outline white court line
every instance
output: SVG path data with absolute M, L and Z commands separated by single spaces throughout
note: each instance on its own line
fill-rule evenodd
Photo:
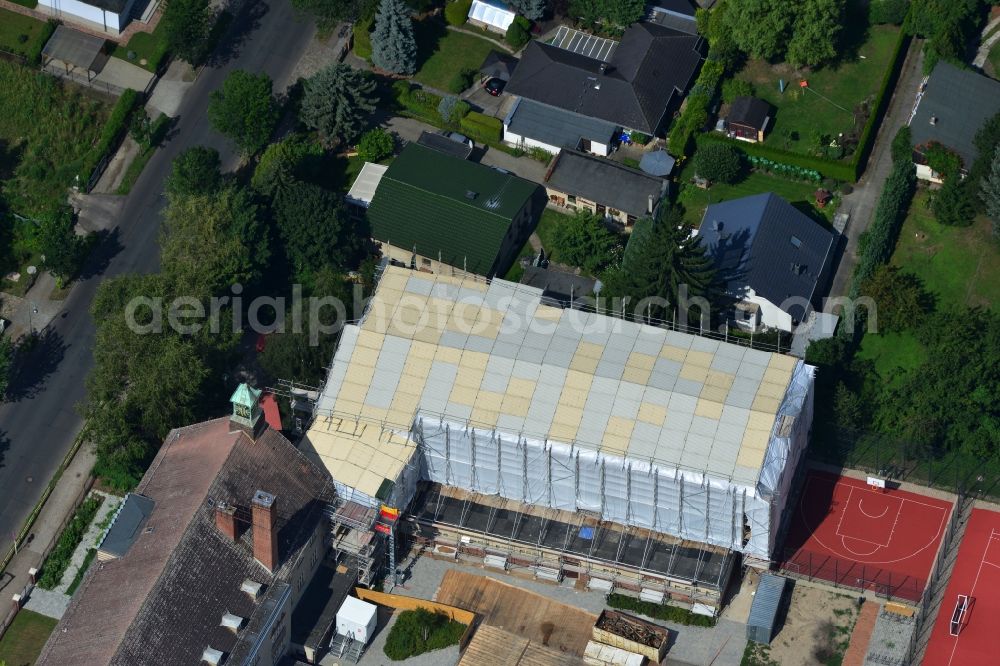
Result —
M 900 515 L 905 498 L 893 498 L 897 504 L 897 512 L 891 529 L 886 542 L 882 543 L 854 536 L 842 534 L 841 529 L 844 518 L 852 502 L 854 486 L 850 486 L 850 491 L 839 521 L 836 532 L 837 536 L 841 537 L 842 543 L 845 549 L 857 556 L 866 556 L 874 554 L 878 548 L 887 548 L 891 542 L 893 534 Z M 852 549 L 842 540 L 849 539 L 871 545 L 878 547 L 869 553 L 860 553 Z M 860 512 L 865 516 L 871 518 L 879 518 L 885 515 L 888 511 L 888 505 L 880 516 L 873 516 L 864 511 L 861 505 L 863 498 L 859 497 L 857 506 Z
M 992 541 L 997 533 L 995 529 L 991 528 L 991 535 L 986 541 L 986 546 L 983 552 L 978 570 L 971 589 L 968 591 L 968 595 L 973 598 L 973 604 L 975 604 L 975 598 L 974 593 L 982 571 L 983 564 L 992 564 L 985 561 Z M 959 635 L 955 637 L 953 648 L 947 666 L 951 666 L 961 635 L 961 629 Z
M 881 513 L 877 515 L 870 514 L 864 510 L 862 503 L 863 503 L 863 499 L 859 499 L 858 506 L 860 512 L 869 518 L 876 519 L 883 517 L 888 511 L 888 506 L 883 507 L 883 509 Z
M 944 528 L 950 507 L 945 507 L 907 498 L 896 498 L 902 501 L 924 506 L 940 512 L 941 517 L 936 531 L 923 546 L 903 556 L 888 560 L 869 560 L 858 563 L 865 564 L 878 564 L 887 565 L 911 559 L 937 542 Z M 815 481 L 815 477 L 809 476 L 806 481 L 799 499 L 798 513 L 803 525 L 809 533 L 809 538 L 813 539 L 833 556 L 851 557 L 842 552 L 841 548 L 828 546 L 817 534 L 818 527 L 823 522 L 822 517 L 817 524 L 811 524 L 807 518 L 809 514 L 806 502 L 809 495 L 808 489 Z M 850 492 L 849 498 L 856 486 L 838 481 L 833 482 L 834 489 L 838 486 L 847 486 Z M 857 488 L 866 492 L 874 492 L 867 489 Z M 840 521 L 844 520 L 842 513 Z M 897 515 L 897 522 L 901 511 Z

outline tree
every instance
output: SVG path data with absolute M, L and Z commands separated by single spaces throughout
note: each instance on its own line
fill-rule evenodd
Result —
M 323 155 L 322 147 L 309 138 L 300 134 L 294 134 L 268 146 L 261 155 L 251 180 L 251 185 L 254 190 L 266 196 L 273 197 L 277 190 L 290 184 L 297 180 L 308 180 L 318 173 Z
M 523 17 L 517 15 L 508 28 L 505 35 L 505 40 L 510 46 L 516 50 L 527 44 L 530 40 L 530 23 Z
M 167 46 L 170 52 L 189 63 L 195 65 L 201 64 L 208 54 L 209 38 L 215 17 L 209 0 L 168 0 L 160 21 Z
M 722 93 L 723 101 L 727 103 L 731 103 L 738 97 L 748 97 L 753 96 L 755 92 L 753 84 L 743 79 L 733 78 L 723 82 L 722 87 Z
M 891 24 L 898 25 L 902 24 L 906 16 L 909 6 L 908 0 L 871 0 L 869 7 L 869 19 L 872 24 Z
M 928 166 L 943 177 L 943 179 L 957 179 L 962 166 L 962 161 L 959 155 L 938 142 L 932 141 L 923 147 L 923 154 Z
M 743 0 L 739 3 L 727 3 L 725 15 L 727 28 L 737 46 L 751 57 L 769 59 L 775 58 L 783 54 L 789 40 L 796 4 L 789 3 L 784 0 Z
M 321 187 L 308 183 L 297 182 L 278 191 L 274 200 L 274 215 L 287 257 L 299 279 L 307 279 L 310 275 L 328 265 L 337 272 L 344 272 L 355 265 L 363 249 L 364 239 L 344 210 L 339 197 Z
M 333 63 L 305 81 L 300 117 L 305 126 L 318 131 L 322 141 L 329 146 L 342 142 L 349 143 L 355 140 L 367 123 L 369 115 L 374 111 L 377 99 L 375 92 L 376 83 L 367 73 L 342 63 Z
M 595 275 L 614 263 L 621 250 L 621 242 L 617 235 L 610 231 L 605 223 L 602 215 L 589 213 L 581 211 L 572 216 L 567 216 L 556 225 L 552 234 L 552 247 L 545 249 L 556 257 L 559 262 L 580 267 L 586 273 Z
M 186 149 L 173 160 L 171 172 L 166 181 L 166 190 L 169 195 L 178 196 L 204 194 L 209 194 L 217 191 L 221 186 L 222 181 L 220 155 L 215 149 L 202 146 L 197 146 Z
M 392 134 L 381 128 L 375 128 L 365 133 L 360 139 L 358 143 L 358 154 L 361 159 L 370 162 L 377 162 L 393 154 L 395 146 L 395 140 Z
M 0 402 L 3 401 L 12 378 L 12 374 L 14 358 L 14 346 L 9 336 L 0 337 Z
M 416 71 L 417 50 L 410 10 L 402 0 L 381 0 L 372 37 L 372 64 L 385 71 L 396 74 L 411 75 Z
M 700 176 L 714 182 L 725 183 L 735 183 L 741 176 L 743 169 L 742 154 L 735 148 L 726 144 L 716 143 L 704 146 L 696 152 L 694 159 L 696 173 Z
M 924 63 L 925 71 L 930 72 L 939 59 L 963 60 L 968 43 L 977 29 L 978 17 L 982 4 L 981 0 L 911 0 L 909 10 L 903 23 L 904 29 L 910 34 L 926 37 L 925 48 L 927 56 Z
M 446 21 L 449 25 L 456 26 L 460 26 L 465 24 L 467 20 L 469 12 L 471 8 L 472 0 L 451 0 L 445 5 L 444 13 Z
M 973 223 L 975 212 L 974 205 L 968 181 L 953 177 L 945 180 L 943 185 L 933 198 L 932 209 L 937 221 L 942 224 L 952 226 L 967 226 Z
M 1000 147 L 994 153 L 991 165 L 990 174 L 980 181 L 980 198 L 984 202 L 987 215 L 991 218 L 994 238 L 1000 238 Z
M 270 240 L 267 226 L 262 219 L 261 212 L 248 191 L 242 188 L 232 187 L 214 195 L 203 195 L 172 198 L 165 212 L 161 237 L 161 270 L 178 293 L 202 298 L 226 292 L 233 284 L 251 285 L 259 282 L 270 259 Z
M 75 223 L 72 212 L 65 206 L 55 212 L 46 216 L 37 227 L 36 241 L 40 252 L 44 257 L 44 263 L 48 270 L 62 282 L 71 279 L 78 271 L 84 258 L 85 240 L 75 234 Z
M 891 144 L 891 153 L 893 162 L 905 162 L 909 163 L 913 161 L 913 154 L 912 135 L 909 125 L 904 125 L 896 133 Z
M 251 155 L 262 149 L 268 142 L 277 124 L 279 113 L 278 105 L 272 94 L 272 81 L 265 73 L 257 75 L 241 70 L 232 71 L 224 82 L 222 88 L 211 93 L 208 108 L 209 119 L 214 128 L 234 141 L 245 156 Z
M 519 14 L 533 21 L 538 21 L 543 18 L 547 8 L 547 4 L 546 0 L 510 0 L 509 5 Z
M 331 28 L 341 21 L 348 21 L 362 18 L 371 12 L 374 7 L 374 0 L 292 0 L 293 6 L 316 17 L 319 27 L 323 29 Z
M 614 28 L 623 29 L 640 20 L 645 11 L 645 0 L 570 0 L 569 7 L 569 13 L 571 17 L 590 24 L 603 23 Z
M 708 300 L 710 310 L 722 313 L 726 300 L 717 285 L 717 273 L 698 236 L 691 236 L 684 224 L 683 216 L 679 209 L 663 204 L 657 211 L 656 218 L 638 221 L 636 231 L 640 231 L 639 225 L 648 226 L 648 233 L 644 232 L 640 243 L 630 248 L 619 270 L 610 271 L 601 277 L 605 281 L 604 297 L 628 299 L 626 309 L 639 307 L 635 315 L 661 320 L 671 320 L 677 317 L 679 322 L 683 322 L 682 299 L 704 298 Z M 646 307 L 640 303 L 646 298 L 657 298 L 659 302 L 651 303 Z M 700 312 L 691 321 L 704 320 L 710 313 Z
M 794 4 L 794 19 L 791 38 L 787 45 L 786 59 L 793 64 L 813 66 L 835 59 L 837 55 L 837 44 L 842 25 L 845 8 L 845 0 L 801 0 Z
M 917 326 L 934 307 L 933 297 L 925 291 L 922 280 L 911 273 L 903 272 L 897 266 L 883 265 L 878 268 L 873 275 L 863 282 L 860 288 L 861 295 L 869 297 L 875 302 L 877 309 L 877 323 L 878 331 L 902 331 Z

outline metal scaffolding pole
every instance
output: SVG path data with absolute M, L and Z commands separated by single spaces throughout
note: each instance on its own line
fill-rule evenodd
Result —
M 471 442 L 470 451 L 470 459 L 471 463 L 470 476 L 472 490 L 473 489 L 477 491 L 481 488 L 478 483 L 478 474 L 476 461 L 477 457 L 477 449 L 475 429 L 467 426 L 467 428 Z
M 446 481 L 449 485 L 453 485 L 453 479 L 451 467 L 450 444 L 450 424 L 445 424 L 445 473 Z
M 653 541 L 652 538 L 652 530 L 648 534 L 645 546 L 644 547 L 640 565 L 640 569 L 645 569 L 646 567 L 647 560 L 650 554 L 650 547 Z

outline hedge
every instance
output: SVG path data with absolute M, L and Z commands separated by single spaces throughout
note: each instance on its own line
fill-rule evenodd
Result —
M 83 166 L 80 173 L 80 180 L 82 184 L 87 185 L 95 169 L 104 156 L 116 147 L 128 129 L 133 112 L 140 102 L 140 95 L 135 90 L 126 89 L 116 103 L 103 129 L 99 140 L 90 150 L 84 158 Z
M 837 162 L 781 149 L 773 148 L 759 143 L 753 144 L 732 139 L 718 132 L 700 134 L 697 139 L 698 144 L 709 143 L 725 143 L 735 146 L 752 158 L 756 157 L 774 162 L 816 171 L 828 178 L 853 182 L 857 180 L 855 166 L 848 162 Z
M 608 594 L 607 603 L 609 607 L 636 612 L 651 618 L 675 622 L 687 626 L 714 627 L 717 622 L 715 618 L 694 613 L 682 608 L 665 604 L 659 604 L 616 593 Z
M 442 98 L 435 94 L 413 86 L 407 81 L 400 80 L 393 84 L 393 91 L 396 102 L 403 108 L 419 119 L 423 119 L 432 124 L 439 124 L 440 118 L 438 111 Z
M 853 180 L 857 181 L 863 171 L 874 144 L 876 136 L 876 130 L 887 109 L 892 96 L 891 92 L 894 88 L 902 69 L 903 59 L 900 55 L 905 53 L 910 43 L 911 37 L 901 30 L 897 39 L 889 69 L 885 73 L 876 99 L 876 103 L 859 138 L 858 148 L 852 162 L 855 176 Z
M 445 20 L 449 25 L 456 26 L 460 26 L 465 24 L 472 4 L 472 0 L 454 0 L 446 5 L 444 11 Z
M 862 235 L 859 245 L 859 261 L 854 271 L 850 296 L 855 297 L 861 284 L 875 273 L 878 267 L 887 263 L 891 259 L 902 224 L 906 217 L 916 186 L 915 168 L 912 162 L 898 160 L 887 178 L 873 216 L 871 225 Z
M 84 500 L 77 509 L 69 523 L 61 534 L 56 545 L 50 553 L 41 568 L 38 583 L 40 587 L 50 590 L 58 586 L 71 561 L 73 554 L 85 535 L 91 522 L 103 502 L 103 498 L 99 496 L 92 496 Z
M 461 129 L 472 138 L 485 142 L 498 142 L 502 140 L 503 124 L 499 119 L 474 111 L 470 111 L 459 123 Z
M 720 82 L 725 72 L 725 66 L 721 61 L 713 59 L 711 53 L 702 68 L 700 73 L 687 98 L 686 105 L 681 115 L 674 124 L 670 131 L 668 141 L 671 152 L 678 157 L 686 155 L 692 140 L 708 121 L 710 104 L 716 93 Z
M 42 52 L 58 25 L 57 21 L 50 19 L 45 24 L 26 55 L 27 60 L 30 64 L 37 65 L 41 63 Z

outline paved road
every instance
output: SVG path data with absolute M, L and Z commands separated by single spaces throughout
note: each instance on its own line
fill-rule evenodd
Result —
M 850 209 L 851 219 L 846 231 L 839 263 L 829 292 L 831 297 L 845 296 L 850 288 L 850 278 L 857 261 L 858 244 L 860 236 L 869 226 L 886 179 L 892 168 L 891 143 L 898 130 L 907 124 L 917 92 L 923 76 L 923 41 L 914 39 L 910 47 L 887 111 L 883 119 L 865 172 L 852 193 L 844 198 L 841 209 Z M 829 312 L 832 306 L 826 302 L 823 311 Z
M 225 165 L 232 167 L 238 162 L 231 145 L 209 127 L 206 114 L 208 96 L 233 68 L 268 73 L 281 90 L 314 32 L 313 25 L 295 14 L 288 0 L 252 0 L 234 21 L 225 43 L 221 44 L 214 63 L 205 68 L 182 103 L 174 130 L 163 148 L 157 151 L 138 180 L 123 207 L 117 231 L 108 244 L 96 253 L 91 277 L 81 281 L 66 300 L 64 313 L 48 327 L 37 350 L 25 359 L 25 371 L 11 391 L 15 399 L 0 407 L 0 551 L 5 551 L 11 541 L 11 534 L 19 528 L 80 430 L 81 420 L 75 408 L 85 395 L 85 378 L 93 363 L 94 327 L 88 309 L 100 280 L 116 275 L 156 271 L 159 265 L 158 234 L 163 203 L 163 183 L 175 155 L 193 145 L 207 145 L 219 149 Z

